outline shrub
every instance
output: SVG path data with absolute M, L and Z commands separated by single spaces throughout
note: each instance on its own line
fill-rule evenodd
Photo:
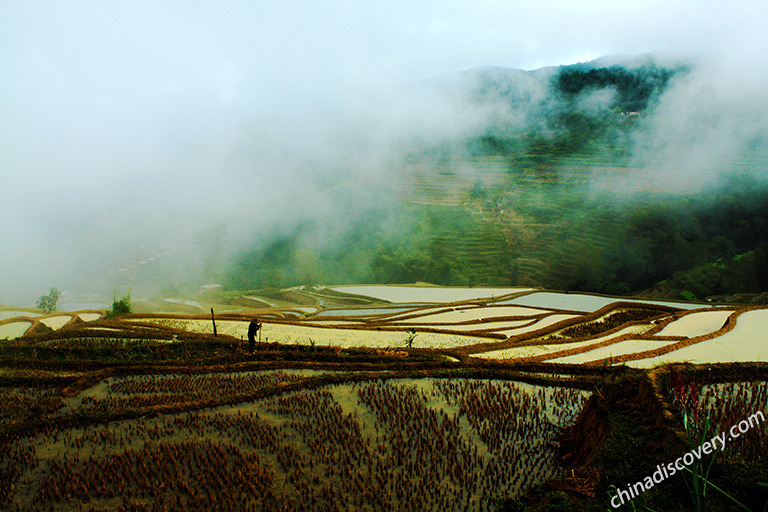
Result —
M 115 293 L 112 305 L 112 309 L 107 313 L 106 318 L 111 318 L 119 316 L 131 312 L 131 300 L 130 293 L 120 299 L 117 298 L 116 291 Z
M 695 294 L 689 291 L 685 290 L 680 292 L 681 297 L 686 300 L 689 301 L 696 301 L 698 300 Z

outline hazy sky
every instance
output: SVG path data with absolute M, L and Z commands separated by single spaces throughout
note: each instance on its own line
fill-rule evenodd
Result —
M 424 79 L 472 67 L 492 65 L 529 69 L 588 60 L 606 54 L 650 52 L 705 60 L 722 87 L 763 88 L 768 70 L 768 1 L 655 0 L 597 1 L 434 0 L 264 1 L 70 1 L 0 0 L 0 217 L 4 234 L 0 246 L 0 302 L 20 288 L 48 289 L 60 275 L 95 254 L 104 255 L 132 243 L 188 237 L 189 231 L 224 221 L 236 235 L 239 226 L 269 222 L 280 215 L 275 205 L 289 208 L 307 173 L 346 154 L 342 143 L 326 129 L 333 121 L 323 102 L 344 98 L 349 91 Z

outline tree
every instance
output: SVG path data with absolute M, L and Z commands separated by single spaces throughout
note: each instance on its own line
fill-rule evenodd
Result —
M 49 288 L 49 294 L 40 297 L 36 304 L 37 307 L 47 313 L 50 313 L 56 311 L 58 302 L 62 294 L 62 292 L 55 287 Z
M 130 313 L 132 308 L 131 301 L 130 292 L 125 296 L 120 299 L 117 298 L 116 290 L 113 297 L 112 309 L 107 313 L 106 317 L 111 318 L 119 316 L 125 314 Z

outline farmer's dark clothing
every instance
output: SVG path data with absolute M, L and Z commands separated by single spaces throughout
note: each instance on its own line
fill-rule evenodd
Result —
M 250 322 L 248 330 L 249 349 L 252 353 L 254 351 L 256 340 L 256 335 L 262 324 L 254 320 Z

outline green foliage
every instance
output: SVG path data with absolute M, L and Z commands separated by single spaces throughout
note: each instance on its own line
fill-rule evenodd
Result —
M 617 98 L 613 107 L 625 111 L 641 111 L 648 107 L 650 101 L 664 89 L 672 77 L 684 69 L 670 69 L 658 67 L 654 64 L 648 64 L 631 69 L 616 65 L 609 67 L 586 69 L 581 65 L 565 66 L 554 78 L 554 87 L 562 93 L 569 96 L 573 96 L 586 91 L 593 91 L 608 88 L 615 89 Z
M 620 202 L 569 183 L 543 182 L 516 188 L 502 195 L 495 191 L 489 197 L 502 197 L 506 207 L 524 220 L 514 230 L 484 204 L 488 201 L 480 194 L 468 205 L 447 206 L 432 204 L 386 212 L 373 209 L 351 219 L 332 241 L 318 243 L 320 227 L 308 223 L 278 236 L 260 241 L 231 261 L 224 283 L 230 289 L 282 288 L 307 283 L 403 283 L 420 281 L 458 286 L 519 284 L 520 262 L 527 260 L 523 284 L 621 295 L 646 290 L 665 280 L 668 297 L 679 297 L 684 290 L 697 299 L 727 293 L 757 293 L 768 290 L 768 186 L 743 178 L 731 178 L 696 195 L 648 194 Z M 746 234 L 743 226 L 756 226 Z
M 745 223 L 760 228 L 768 220 L 768 185 L 751 182 L 747 188 L 740 180 L 730 179 L 695 196 L 674 196 L 661 194 L 637 198 L 612 209 L 599 203 L 587 205 L 589 213 L 578 220 L 570 221 L 566 232 L 600 237 L 603 243 L 596 245 L 587 237 L 580 245 L 571 240 L 562 244 L 570 244 L 566 254 L 571 255 L 564 288 L 606 293 L 620 293 L 621 288 L 631 292 L 647 289 L 666 280 L 665 286 L 674 297 L 685 291 L 698 298 L 727 293 L 757 293 L 768 290 L 768 231 L 755 230 L 747 235 L 739 229 Z M 620 223 L 608 221 L 611 217 L 621 219 Z
M 482 181 L 478 178 L 475 182 L 471 191 L 470 192 L 470 197 L 473 199 L 484 199 L 487 197 L 488 193 L 487 189 L 484 185 Z
M 766 279 L 766 258 L 768 254 L 764 245 L 757 249 L 725 259 L 721 258 L 714 262 L 677 272 L 671 278 L 668 285 L 673 289 L 687 289 L 696 295 L 705 297 L 715 295 L 746 293 L 758 293 L 768 290 L 768 279 Z
M 662 294 L 675 299 L 684 291 L 700 298 L 726 293 L 768 291 L 768 185 L 736 173 L 697 194 L 662 193 L 614 193 L 609 189 L 644 171 L 632 154 L 642 122 L 619 115 L 627 111 L 649 111 L 675 75 L 687 72 L 685 68 L 664 69 L 648 61 L 634 67 L 581 65 L 562 67 L 549 84 L 549 94 L 519 123 L 501 119 L 465 138 L 423 147 L 415 142 L 406 167 L 426 167 L 405 178 L 393 171 L 391 191 L 406 190 L 390 202 L 357 196 L 330 199 L 325 205 L 331 213 L 311 221 L 303 221 L 258 239 L 228 262 L 221 282 L 230 290 L 289 287 L 302 284 L 427 282 L 457 286 L 503 286 L 526 285 L 623 295 L 645 291 L 668 279 Z M 482 76 L 471 96 L 479 105 L 491 98 L 530 106 L 531 97 L 523 97 L 515 77 L 488 72 Z M 199 246 L 221 247 L 223 229 L 201 233 Z M 604 179 L 609 184 L 603 192 L 593 186 Z M 755 162 L 746 157 L 741 167 Z
M 728 492 L 724 490 L 710 480 L 710 474 L 719 452 L 711 456 L 708 461 L 701 458 L 696 458 L 691 466 L 683 466 L 688 474 L 685 483 L 697 512 L 704 512 L 715 509 L 713 505 L 713 497 L 717 494 L 727 500 L 731 509 L 735 510 L 739 509 L 749 511 L 751 510 Z M 693 413 L 684 406 L 683 415 L 683 423 L 689 448 L 693 451 L 697 449 L 706 441 L 710 440 L 717 432 L 708 414 L 703 420 Z
M 264 240 L 237 256 L 228 268 L 224 283 L 230 289 L 280 288 L 311 283 L 367 282 L 402 283 L 421 281 L 447 285 L 513 284 L 514 268 L 514 253 L 500 228 L 484 221 L 464 207 L 427 206 L 422 208 L 404 209 L 389 215 L 373 211 L 350 220 L 346 231 L 338 233 L 333 244 L 315 242 L 319 227 L 310 225 L 299 226 L 292 232 Z
M 118 300 L 116 291 L 114 295 L 111 311 L 107 312 L 106 318 L 111 318 L 120 316 L 124 314 L 130 313 L 132 308 L 131 301 L 130 293 L 123 297 Z
M 40 297 L 36 303 L 36 307 L 42 310 L 47 313 L 55 312 L 57 308 L 57 304 L 62 294 L 62 292 L 55 287 L 49 288 L 49 294 Z
M 685 290 L 681 292 L 680 293 L 681 297 L 686 300 L 689 301 L 696 301 L 698 300 L 696 296 L 692 292 Z

